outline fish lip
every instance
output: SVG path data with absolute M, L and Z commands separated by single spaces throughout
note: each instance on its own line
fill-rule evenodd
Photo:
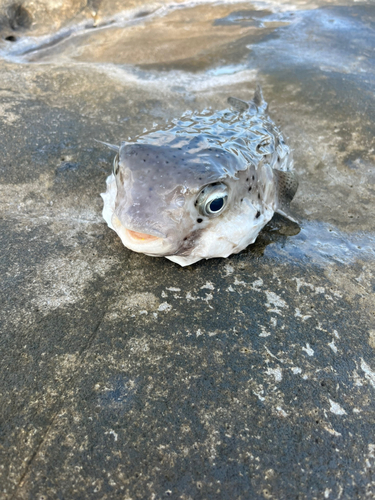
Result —
M 124 227 L 126 235 L 130 238 L 129 239 L 137 243 L 147 243 L 163 239 L 162 237 L 153 235 L 148 233 L 143 233 L 128 229 L 129 228 L 125 228 Z
M 137 234 L 152 236 L 156 237 L 160 239 L 164 239 L 167 237 L 166 234 L 159 230 L 158 229 L 149 227 L 141 228 L 134 225 L 125 225 L 121 223 L 121 225 L 127 230 L 125 231 L 130 231 L 134 233 L 139 233 Z
M 135 243 L 146 243 L 155 241 L 160 240 L 165 240 L 167 235 L 154 228 L 149 228 L 138 230 L 141 229 L 133 225 L 129 226 L 125 226 L 121 221 L 118 216 L 114 213 L 111 221 L 113 226 L 115 230 L 119 230 L 124 233 L 129 239 Z

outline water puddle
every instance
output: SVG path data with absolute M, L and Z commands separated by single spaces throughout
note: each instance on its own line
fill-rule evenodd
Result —
M 375 234 L 360 232 L 348 234 L 333 226 L 319 222 L 302 221 L 300 229 L 288 222 L 275 218 L 260 237 L 267 246 L 263 253 L 269 257 L 281 258 L 301 262 L 305 260 L 309 263 L 325 267 L 328 263 L 351 264 L 358 260 L 375 260 Z
M 3 48 L 2 56 L 25 62 L 56 62 L 68 59 L 75 62 L 98 63 L 110 63 L 124 65 L 135 65 L 139 67 L 169 68 L 180 69 L 190 65 L 190 69 L 201 69 L 219 62 L 228 46 L 241 38 L 246 37 L 248 43 L 256 43 L 275 31 L 276 27 L 272 25 L 272 11 L 241 10 L 233 14 L 233 4 L 229 3 L 210 5 L 195 2 L 182 5 L 172 4 L 145 12 L 140 16 L 138 10 L 118 14 L 96 25 L 83 24 L 63 29 L 50 37 L 45 36 L 40 39 L 27 37 Z M 244 8 L 249 5 L 239 3 L 235 8 Z M 266 16 L 271 16 L 269 21 L 259 21 Z

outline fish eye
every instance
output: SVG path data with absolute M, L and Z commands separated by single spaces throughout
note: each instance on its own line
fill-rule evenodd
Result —
M 209 216 L 214 216 L 220 214 L 225 208 L 227 204 L 228 197 L 227 186 L 224 184 L 214 184 L 205 187 L 200 193 L 197 199 L 197 203 L 199 211 L 202 215 Z
M 225 198 L 223 197 L 219 197 L 221 198 L 216 198 L 206 204 L 206 211 L 210 213 L 217 213 L 221 211 L 224 206 L 225 202 Z

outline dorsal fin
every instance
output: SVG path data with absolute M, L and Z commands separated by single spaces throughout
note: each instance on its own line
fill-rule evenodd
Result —
M 261 107 L 264 102 L 264 99 L 262 91 L 260 85 L 257 85 L 254 95 L 253 100 L 254 104 L 258 107 Z
M 249 108 L 249 103 L 246 103 L 248 102 L 242 100 L 235 97 L 229 97 L 228 99 L 228 103 L 239 112 L 244 112 L 248 110 Z
M 267 111 L 267 103 L 264 99 L 262 91 L 260 85 L 257 85 L 257 87 L 252 100 L 249 102 L 244 101 L 235 97 L 229 97 L 228 102 L 231 106 L 239 112 L 245 112 L 251 109 L 253 113 L 261 113 Z
M 273 171 L 275 176 L 276 182 L 276 187 L 278 199 L 278 204 L 276 212 L 293 221 L 297 223 L 299 222 L 291 215 L 290 210 L 290 203 L 294 197 L 298 187 L 298 179 L 296 173 L 293 171 L 282 171 L 275 169 Z
M 266 101 L 264 99 L 261 87 L 258 83 L 252 102 L 254 103 L 258 110 L 259 111 L 265 112 L 267 109 L 268 105 Z

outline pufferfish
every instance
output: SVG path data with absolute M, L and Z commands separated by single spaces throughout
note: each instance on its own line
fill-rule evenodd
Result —
M 120 146 L 107 145 L 117 151 L 113 164 L 113 172 L 107 179 L 107 191 L 101 195 L 104 201 L 103 216 L 109 227 L 117 233 L 125 246 L 133 251 L 156 257 L 162 256 L 184 267 L 203 259 L 226 257 L 239 252 L 255 241 L 260 231 L 271 219 L 275 212 L 293 220 L 289 213 L 289 205 L 297 189 L 298 183 L 293 167 L 292 155 L 276 125 L 266 113 L 267 106 L 259 86 L 252 100 L 247 102 L 231 97 L 227 100 L 232 108 L 217 112 L 206 110 L 200 113 L 187 112 L 180 118 L 164 128 L 142 134 L 131 142 L 122 142 Z

